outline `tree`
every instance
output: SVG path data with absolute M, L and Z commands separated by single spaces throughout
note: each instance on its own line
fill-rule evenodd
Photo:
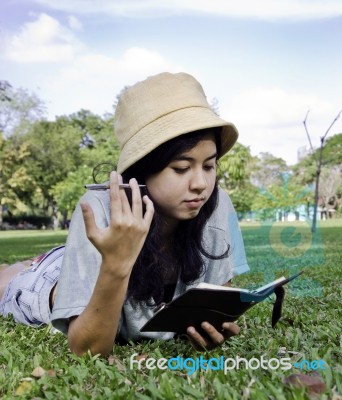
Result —
M 339 166 L 342 167 L 342 133 L 329 137 L 326 141 L 322 151 L 322 167 L 331 168 L 335 169 Z M 292 167 L 292 169 L 297 178 L 298 183 L 307 184 L 311 184 L 315 182 L 317 170 L 317 160 L 319 159 L 319 155 L 320 149 L 316 149 L 313 153 L 311 153 L 304 158 L 298 163 Z
M 253 210 L 253 204 L 254 200 L 258 193 L 258 189 L 254 186 L 247 180 L 237 183 L 231 186 L 227 191 L 230 197 L 236 211 L 240 220 L 242 218 Z
M 5 205 L 15 211 L 24 211 L 30 203 L 31 194 L 36 190 L 32 178 L 28 173 L 26 168 L 22 164 L 30 153 L 26 144 L 21 143 L 19 136 L 27 132 L 31 124 L 36 120 L 42 117 L 45 111 L 45 107 L 43 103 L 35 94 L 23 89 L 14 89 L 10 83 L 6 81 L 0 81 L 0 187 L 1 191 L 0 208 L 0 225 L 2 225 L 3 208 Z
M 18 135 L 14 134 L 11 138 L 5 139 L 0 131 L 0 197 L 0 227 L 2 223 L 3 208 L 6 206 L 13 213 L 27 211 L 28 208 L 33 206 L 33 205 L 31 200 L 38 189 L 24 164 L 30 155 L 27 143 L 23 143 Z
M 252 162 L 250 166 L 251 170 L 251 182 L 257 187 L 266 189 L 271 186 L 280 185 L 282 184 L 282 176 L 289 172 L 289 168 L 286 163 L 282 158 L 276 157 L 271 154 L 267 152 L 263 152 L 257 157 L 253 158 Z
M 338 193 L 342 190 L 342 176 L 340 167 L 333 168 L 323 167 L 321 173 L 321 179 L 319 189 L 319 196 L 326 199 L 327 203 L 332 197 L 338 197 Z
M 54 122 L 44 121 L 39 121 L 35 123 L 27 134 L 22 138 L 23 142 L 27 142 L 30 153 L 30 158 L 25 161 L 25 165 L 30 175 L 34 180 L 41 191 L 44 200 L 41 206 L 46 214 L 50 207 L 55 215 L 56 213 L 54 198 L 51 193 L 51 189 L 58 183 L 66 179 L 69 173 L 76 170 L 80 166 L 82 161 L 79 146 L 82 136 L 82 132 L 78 129 L 72 126 L 63 119 L 58 119 Z
M 323 149 L 322 166 L 329 166 L 333 167 L 338 165 L 342 165 L 342 133 L 341 133 L 331 137 L 327 139 Z M 315 153 L 314 158 L 317 159 L 319 150 L 316 150 Z
M 116 165 L 119 155 L 119 146 L 114 134 L 114 116 L 111 114 L 107 114 L 101 117 L 87 110 L 81 110 L 66 117 L 61 117 L 69 124 L 78 129 L 82 132 L 82 138 L 80 143 L 82 162 L 86 165 L 92 168 L 96 167 L 98 164 L 107 163 L 112 164 L 112 169 L 116 169 Z
M 9 92 L 12 88 L 8 81 L 4 81 L 0 80 L 0 100 L 1 102 L 6 101 L 11 101 L 11 97 L 9 96 Z
M 220 182 L 223 186 L 227 187 L 233 182 L 237 182 L 246 179 L 248 168 L 247 170 L 248 163 L 251 159 L 251 156 L 249 148 L 237 142 L 231 150 L 219 160 L 218 170 L 217 172 Z
M 311 200 L 312 192 L 309 187 L 304 188 L 300 185 L 297 184 L 291 175 L 285 173 L 281 176 L 282 184 L 273 184 L 267 188 L 261 188 L 258 193 L 253 202 L 253 210 L 262 210 L 267 217 L 274 216 L 276 212 L 280 212 L 282 216 L 286 219 L 289 212 L 292 211 L 296 211 L 298 206 L 307 204 Z
M 317 210 L 318 206 L 319 190 L 319 184 L 322 164 L 323 162 L 323 151 L 327 135 L 334 124 L 339 118 L 342 111 L 342 109 L 332 122 L 326 131 L 324 135 L 320 139 L 320 147 L 318 151 L 318 156 L 316 160 L 316 171 L 315 188 L 314 209 L 312 227 L 313 234 L 316 230 Z M 303 122 L 305 129 L 310 145 L 312 152 L 314 151 L 309 133 L 307 128 L 307 124 L 306 124 L 309 111 L 308 111 L 305 118 Z
M 69 116 L 58 117 L 55 123 L 40 122 L 32 132 L 31 140 L 32 162 L 32 172 L 37 180 L 46 200 L 46 205 L 53 208 L 56 217 L 58 211 L 62 216 L 64 226 L 79 199 L 84 192 L 84 185 L 93 181 L 92 177 L 94 168 L 100 164 L 106 162 L 110 164 L 110 168 L 106 167 L 106 173 L 97 175 L 97 179 L 108 180 L 110 170 L 114 169 L 119 153 L 119 147 L 113 132 L 113 115 L 107 115 L 102 118 L 86 110 L 82 110 Z M 43 134 L 45 145 L 37 139 Z M 50 167 L 51 173 L 41 173 Z M 49 142 L 51 146 L 49 151 L 45 150 Z M 85 140 L 86 136 L 91 139 L 89 143 Z
M 0 81 L 0 131 L 3 133 L 4 137 L 8 137 L 17 132 L 22 134 L 28 131 L 30 125 L 44 116 L 45 112 L 45 106 L 41 99 L 34 93 L 32 93 L 27 90 L 21 88 L 15 89 L 6 81 Z
M 250 153 L 250 148 L 239 143 L 236 143 L 230 152 L 221 158 L 218 165 L 218 176 L 220 184 L 229 194 L 239 217 L 241 217 L 252 209 L 253 198 L 257 190 L 250 182 L 250 163 L 252 162 L 253 158 Z
M 51 188 L 50 192 L 57 206 L 58 211 L 62 214 L 62 227 L 65 228 L 67 227 L 67 222 L 76 206 L 76 205 L 80 198 L 85 192 L 84 186 L 86 182 L 90 182 L 92 174 L 92 169 L 87 166 L 83 165 L 77 170 L 69 173 L 65 180 L 59 182 Z

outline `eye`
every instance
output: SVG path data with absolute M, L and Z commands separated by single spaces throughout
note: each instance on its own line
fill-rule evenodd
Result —
M 186 167 L 182 168 L 173 167 L 173 170 L 178 174 L 182 174 L 186 173 L 186 171 L 190 168 Z
M 216 165 L 215 164 L 213 165 L 206 165 L 205 164 L 204 169 L 207 171 L 215 170 L 216 169 Z

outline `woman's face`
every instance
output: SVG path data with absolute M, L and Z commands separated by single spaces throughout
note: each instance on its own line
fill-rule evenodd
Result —
M 151 197 L 161 214 L 168 223 L 169 226 L 176 226 L 179 221 L 191 219 L 197 216 L 202 207 L 209 198 L 214 190 L 216 178 L 216 164 L 217 152 L 215 140 L 213 134 L 208 134 L 192 149 L 181 154 L 171 161 L 162 171 L 150 176 L 146 180 L 146 184 Z

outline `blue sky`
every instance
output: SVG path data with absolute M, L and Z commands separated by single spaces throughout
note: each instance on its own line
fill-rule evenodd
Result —
M 298 148 L 309 145 L 302 122 L 309 108 L 308 127 L 314 145 L 319 146 L 319 140 L 342 107 L 342 0 L 336 0 L 198 0 L 2 0 L 0 4 L 0 79 L 8 80 L 14 87 L 23 87 L 35 92 L 46 102 L 49 120 L 58 115 L 70 114 L 84 108 L 101 115 L 111 111 L 116 97 L 123 87 L 162 71 L 184 71 L 192 74 L 202 83 L 210 103 L 217 98 L 220 116 L 235 123 L 240 133 L 239 141 L 250 148 L 253 155 L 268 151 L 292 164 L 296 162 Z M 342 116 L 332 128 L 330 135 L 342 132 Z

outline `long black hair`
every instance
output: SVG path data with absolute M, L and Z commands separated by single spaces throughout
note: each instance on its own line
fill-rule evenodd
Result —
M 171 250 L 165 250 L 165 244 L 160 234 L 160 229 L 163 225 L 163 219 L 156 208 L 151 226 L 142 250 L 139 255 L 132 270 L 128 288 L 128 297 L 137 301 L 147 301 L 152 297 L 157 304 L 161 302 L 164 296 L 165 281 L 167 276 L 172 276 L 176 281 L 178 277 L 186 284 L 193 282 L 205 272 L 204 267 L 203 256 L 212 259 L 220 259 L 228 256 L 228 251 L 223 254 L 217 255 L 208 254 L 204 249 L 202 241 L 204 227 L 208 219 L 216 208 L 218 199 L 218 189 L 216 181 L 213 192 L 196 217 L 189 220 L 180 221 L 172 237 Z M 133 176 L 141 184 L 145 184 L 146 178 L 162 170 L 177 156 L 192 149 L 206 135 L 214 133 L 218 155 L 220 153 L 221 141 L 219 127 L 197 131 L 179 136 L 159 146 L 146 156 L 130 167 L 122 174 L 124 182 L 128 182 Z

